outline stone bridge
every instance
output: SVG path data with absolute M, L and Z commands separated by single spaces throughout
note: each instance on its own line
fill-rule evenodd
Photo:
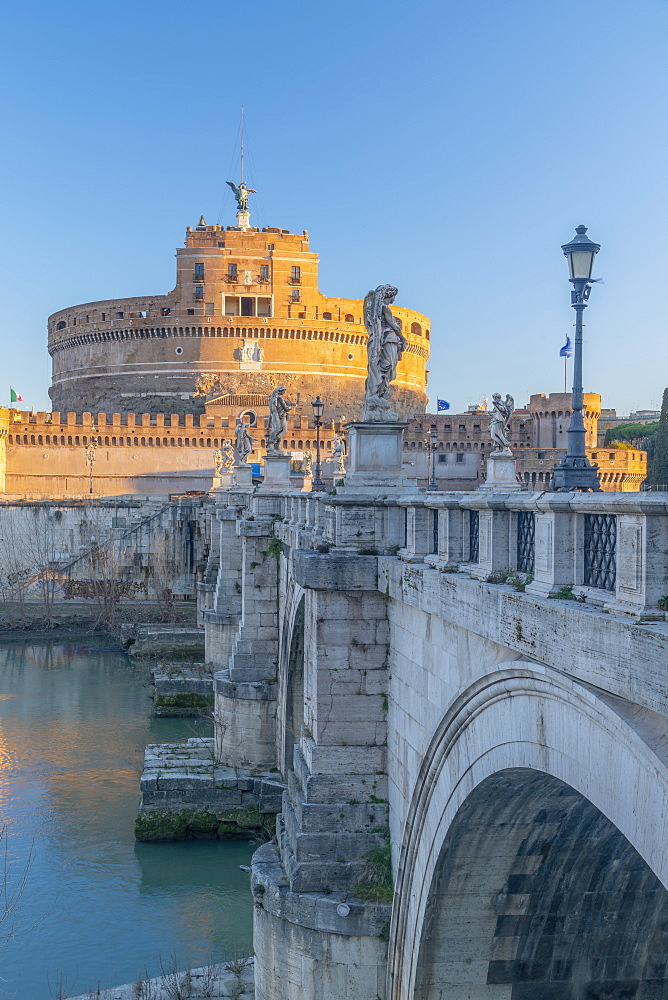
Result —
M 287 786 L 274 841 L 255 852 L 253 870 L 257 1000 L 652 1000 L 668 997 L 668 623 L 656 604 L 668 591 L 668 504 L 659 494 L 425 493 L 359 475 L 328 495 L 233 487 L 218 493 L 212 525 L 218 579 L 202 588 L 208 658 L 216 663 L 216 738 L 220 758 L 239 768 L 281 770 Z

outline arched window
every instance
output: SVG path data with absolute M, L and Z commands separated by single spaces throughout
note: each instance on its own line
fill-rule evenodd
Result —
M 72 440 L 72 436 L 68 436 L 68 440 L 67 444 L 71 446 L 73 442 Z M 28 444 L 27 440 L 27 437 L 24 437 L 24 443 Z
M 109 446 L 110 440 L 108 436 L 105 436 L 104 442 L 106 446 Z
M 65 328 L 66 326 L 66 322 L 64 321 L 59 321 L 57 324 L 56 328 L 57 330 L 61 330 Z
M 211 447 L 211 440 L 212 439 L 208 438 L 206 440 L 206 445 L 208 448 Z
M 139 446 L 139 439 L 138 437 L 134 437 L 134 446 Z
M 170 445 L 173 447 L 177 446 L 176 445 L 176 440 L 172 437 L 170 440 Z
M 420 324 L 414 321 L 411 325 L 411 334 L 415 336 L 422 336 L 422 329 Z
M 153 438 L 149 436 L 148 440 L 148 444 L 149 446 L 153 446 L 154 444 Z
M 182 438 L 178 438 L 178 446 L 181 447 L 183 446 L 183 442 Z
M 219 440 L 216 438 L 214 438 L 213 442 L 213 446 L 214 448 L 218 448 L 219 446 Z
M 329 440 L 327 442 L 327 449 L 330 450 L 332 449 L 332 442 L 333 441 Z
M 60 441 L 61 445 L 65 446 L 65 437 L 63 436 L 61 436 Z
M 111 440 L 111 444 L 112 446 L 116 446 L 117 444 L 117 438 L 114 436 L 112 436 Z M 120 439 L 121 441 L 122 443 L 122 439 Z
M 430 331 L 428 330 L 425 332 L 425 336 L 427 340 L 430 340 Z
M 40 445 L 44 444 L 43 443 L 42 435 L 39 435 L 38 438 L 38 444 Z
M 75 444 L 76 446 L 80 445 L 80 440 L 78 436 L 75 436 Z
M 302 440 L 300 440 L 297 442 L 297 446 L 300 450 L 304 448 L 304 445 Z
M 354 323 L 354 316 L 351 314 L 345 314 L 344 318 L 345 322 L 352 323 Z
M 291 442 L 290 446 L 293 450 L 296 447 L 294 438 Z

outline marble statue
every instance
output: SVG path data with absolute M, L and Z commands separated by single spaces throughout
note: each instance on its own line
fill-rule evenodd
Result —
M 269 398 L 269 425 L 266 437 L 266 452 L 268 456 L 278 456 L 285 457 L 285 453 L 281 448 L 283 438 L 287 432 L 287 413 L 296 405 L 289 402 L 283 398 L 283 394 L 286 390 L 286 386 L 278 386 L 271 394 Z
M 231 439 L 225 439 L 222 441 L 220 453 L 223 469 L 228 470 L 234 465 L 234 453 Z
M 213 453 L 214 461 L 214 476 L 220 476 L 222 471 L 223 463 L 223 459 L 220 451 L 216 449 Z
M 249 456 L 253 450 L 253 443 L 248 428 L 248 424 L 243 421 L 241 417 L 237 417 L 235 431 L 235 440 L 236 448 L 239 464 L 245 464 Z
M 344 462 L 346 451 L 345 437 L 336 435 L 333 443 L 332 460 L 336 463 L 335 470 L 335 474 L 345 475 L 345 467 Z
M 248 212 L 248 195 L 251 193 L 257 193 L 255 189 L 249 189 L 243 181 L 237 186 L 234 182 L 226 181 L 232 190 L 237 203 L 238 211 L 241 212 Z
M 313 475 L 312 462 L 312 454 L 310 450 L 307 450 L 304 455 L 301 465 L 301 470 L 302 474 L 306 477 L 310 477 Z
M 402 334 L 400 321 L 393 316 L 389 307 L 399 291 L 392 285 L 381 285 L 366 295 L 364 303 L 364 320 L 368 335 L 367 345 L 368 365 L 365 391 L 363 421 L 394 421 L 398 420 L 396 412 L 392 411 L 388 397 L 391 391 L 391 383 L 396 376 L 397 366 L 407 345 L 407 341 Z
M 510 443 L 508 436 L 510 429 L 510 420 L 515 408 L 513 397 L 507 394 L 504 402 L 499 393 L 494 393 L 492 399 L 493 410 L 492 410 L 489 430 L 492 441 L 498 448 L 499 451 L 510 452 Z

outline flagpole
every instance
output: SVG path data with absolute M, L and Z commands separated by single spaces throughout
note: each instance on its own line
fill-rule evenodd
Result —
M 567 357 L 565 354 L 564 359 L 564 395 L 567 391 Z

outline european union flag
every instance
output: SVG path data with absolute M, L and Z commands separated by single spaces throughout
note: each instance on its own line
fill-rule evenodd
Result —
M 437 401 L 437 411 L 439 412 L 447 410 L 450 408 L 450 403 L 446 401 L 439 398 Z
M 572 354 L 572 350 L 570 337 L 567 336 L 567 340 L 565 345 L 561 348 L 560 353 L 560 357 L 569 358 Z

